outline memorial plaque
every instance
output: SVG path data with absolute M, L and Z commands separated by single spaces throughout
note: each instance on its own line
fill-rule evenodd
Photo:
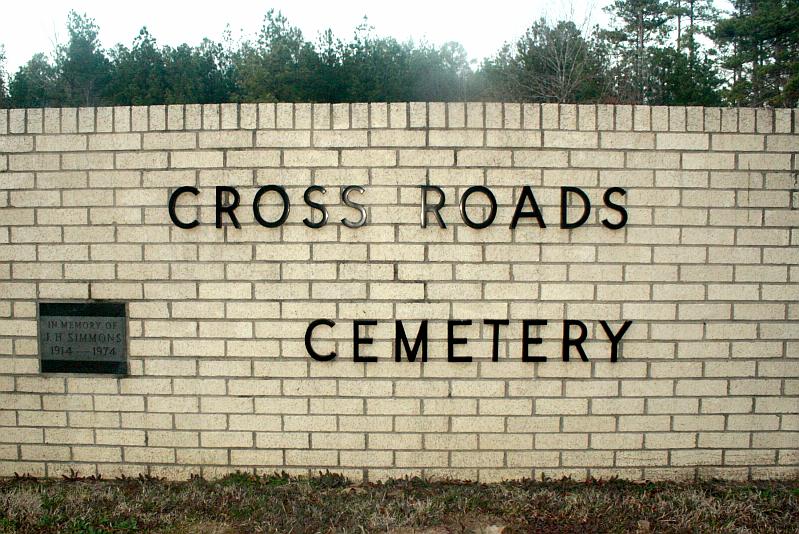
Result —
M 39 333 L 39 349 L 42 372 L 95 373 L 121 375 L 127 374 L 126 327 L 126 311 L 124 303 L 112 302 L 62 302 L 60 303 L 39 303 L 38 329 Z

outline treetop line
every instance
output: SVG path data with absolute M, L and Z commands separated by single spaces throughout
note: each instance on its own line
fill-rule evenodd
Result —
M 291 201 L 285 188 L 279 185 L 269 184 L 260 187 L 254 195 L 251 206 L 254 217 L 258 224 L 267 228 L 279 227 L 287 220 L 290 212 Z M 459 203 L 461 220 L 468 226 L 475 229 L 482 229 L 491 226 L 496 218 L 498 207 L 497 200 L 490 188 L 479 185 L 470 187 L 462 193 Z M 592 207 L 589 197 L 581 188 L 572 186 L 560 186 L 560 210 L 559 228 L 572 229 L 580 227 L 589 219 Z M 236 213 L 241 206 L 241 194 L 234 186 L 215 186 L 215 228 L 222 228 L 226 218 L 236 228 L 242 228 Z M 426 228 L 431 219 L 441 228 L 448 227 L 440 212 L 446 202 L 445 192 L 436 185 L 421 185 L 420 226 Z M 514 230 L 522 219 L 534 219 L 539 228 L 547 228 L 547 224 L 531 187 L 524 184 L 517 199 L 509 228 Z M 604 207 L 616 213 L 613 219 L 603 217 L 601 224 L 612 231 L 623 228 L 628 220 L 627 210 L 615 201 L 614 196 L 625 197 L 626 189 L 619 187 L 611 187 L 604 190 L 602 197 Z M 350 228 L 362 227 L 368 223 L 368 213 L 365 206 L 351 198 L 353 193 L 364 194 L 365 188 L 359 185 L 349 185 L 340 189 L 341 202 L 358 213 L 357 219 L 343 218 L 340 223 Z M 327 191 L 324 186 L 314 185 L 307 188 L 303 195 L 304 204 L 320 214 L 317 220 L 306 218 L 302 221 L 307 227 L 315 229 L 325 226 L 329 221 L 329 214 L 326 206 L 313 198 L 325 195 Z M 172 191 L 168 203 L 168 213 L 173 224 L 180 228 L 191 229 L 202 224 L 198 218 L 187 220 L 178 215 L 178 203 L 183 195 L 200 196 L 200 190 L 193 186 L 182 186 Z M 272 220 L 265 219 L 260 208 L 262 198 L 268 194 L 276 195 L 282 208 L 278 217 Z M 476 220 L 467 210 L 468 201 L 475 196 L 484 198 L 489 212 L 482 220 Z M 569 209 L 582 210 L 578 218 L 570 218 Z
M 49 54 L 37 53 L 14 73 L 4 73 L 4 50 L 0 42 L 0 108 L 71 107 L 243 102 L 355 102 L 490 101 L 720 106 L 795 107 L 799 98 L 799 11 L 796 0 L 734 0 L 726 13 L 717 9 L 715 0 L 610 0 L 604 9 L 610 16 L 608 24 L 593 26 L 568 20 L 532 19 L 524 35 L 511 37 L 498 51 L 479 63 L 469 58 L 466 49 L 456 41 L 437 45 L 377 36 L 367 21 L 357 26 L 351 39 L 336 38 L 330 30 L 310 40 L 279 12 L 268 11 L 256 39 L 243 36 L 237 41 L 228 33 L 221 43 L 206 38 L 198 45 L 161 46 L 145 26 L 129 46 L 120 44 L 105 50 L 99 40 L 99 28 L 92 18 L 71 11 L 67 21 L 67 38 Z

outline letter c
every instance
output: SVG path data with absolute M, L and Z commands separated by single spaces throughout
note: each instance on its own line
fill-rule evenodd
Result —
M 305 339 L 305 346 L 308 353 L 312 358 L 318 361 L 330 361 L 336 358 L 337 355 L 335 351 L 332 352 L 326 355 L 321 355 L 316 352 L 311 345 L 311 341 L 314 329 L 321 324 L 330 327 L 335 326 L 335 322 L 327 319 L 318 319 L 311 322 L 306 330 Z
M 182 222 L 177 216 L 176 211 L 176 206 L 178 198 L 185 193 L 191 193 L 195 196 L 199 195 L 199 190 L 192 186 L 184 186 L 176 189 L 169 198 L 168 209 L 170 218 L 173 223 L 180 228 L 189 229 L 193 228 L 199 225 L 199 221 L 195 219 L 191 222 L 187 223 Z

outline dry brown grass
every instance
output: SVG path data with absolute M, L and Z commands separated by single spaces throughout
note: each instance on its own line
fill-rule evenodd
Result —
M 377 484 L 352 484 L 340 476 L 325 474 L 308 479 L 284 476 L 260 477 L 238 474 L 214 482 L 197 479 L 178 483 L 143 478 L 109 481 L 74 478 L 67 480 L 37 480 L 26 478 L 0 480 L 0 532 L 120 533 L 139 532 L 226 534 L 258 532 L 391 532 L 395 534 L 467 532 L 497 533 L 528 532 L 578 532 L 582 534 L 606 532 L 720 532 L 741 533 L 786 532 L 799 533 L 799 480 L 741 483 L 710 481 L 691 483 L 633 483 L 614 480 L 583 483 L 566 480 L 542 482 L 523 481 L 492 484 L 414 479 L 395 480 Z

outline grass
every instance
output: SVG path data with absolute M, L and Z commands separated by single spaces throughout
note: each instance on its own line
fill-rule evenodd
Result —
M 0 532 L 126 533 L 142 532 L 222 534 L 260 532 L 392 532 L 396 534 L 466 532 L 500 533 L 525 532 L 578 532 L 582 534 L 606 532 L 733 532 L 738 533 L 799 532 L 799 480 L 737 483 L 720 481 L 685 483 L 634 483 L 617 480 L 581 482 L 567 480 L 539 482 L 529 480 L 492 484 L 452 481 L 432 481 L 416 478 L 355 485 L 339 475 L 321 474 L 310 479 L 276 475 L 263 478 L 239 473 L 211 482 L 196 477 L 182 483 L 142 477 L 109 481 L 71 477 L 60 480 L 39 480 L 29 477 L 0 480 Z

